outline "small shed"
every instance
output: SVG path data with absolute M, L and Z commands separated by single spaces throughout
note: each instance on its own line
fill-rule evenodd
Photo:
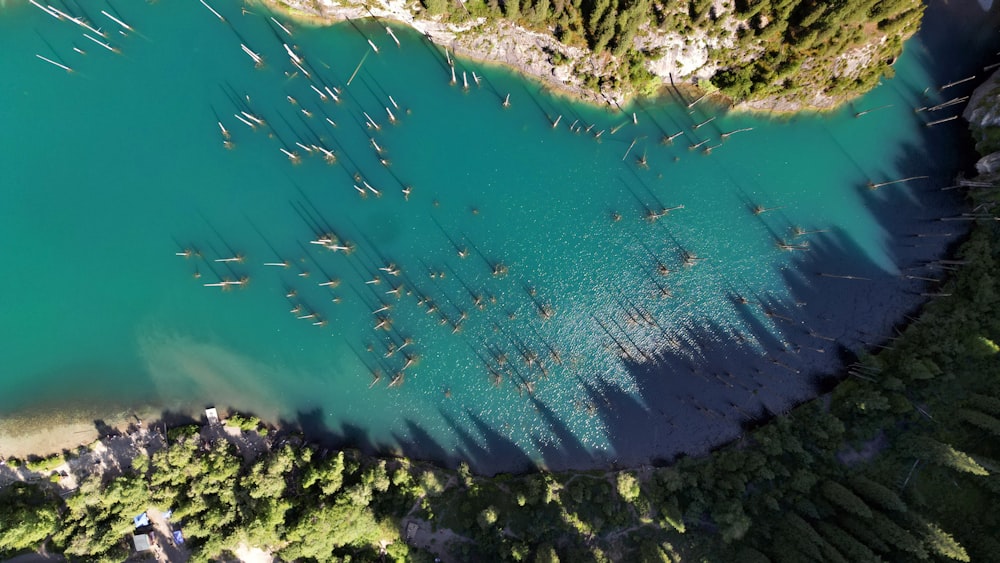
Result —
M 143 552 L 151 550 L 151 542 L 150 538 L 148 534 L 137 534 L 133 536 L 133 541 L 136 552 Z
M 220 421 L 219 420 L 217 409 L 212 407 L 205 409 L 205 414 L 209 424 L 212 425 L 218 425 Z
M 133 518 L 134 526 L 136 529 L 151 525 L 146 511 L 143 513 Z

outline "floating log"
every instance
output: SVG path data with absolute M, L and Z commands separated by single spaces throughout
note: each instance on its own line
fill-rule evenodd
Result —
M 113 47 L 108 44 L 97 39 L 86 33 L 84 33 L 83 36 L 106 49 L 114 53 L 119 53 L 120 51 L 116 48 Z
M 263 65 L 263 59 L 261 56 L 250 49 L 244 44 L 240 44 L 242 49 L 255 63 L 259 67 Z
M 290 161 L 294 164 L 299 164 L 301 161 L 301 157 L 297 153 L 289 151 L 282 147 L 278 149 L 288 157 Z
M 43 56 L 39 54 L 35 56 L 42 60 L 60 68 L 70 73 L 74 72 L 73 69 L 63 64 L 54 61 Z
M 721 133 L 720 138 L 724 139 L 730 136 L 738 133 L 752 131 L 754 127 L 743 128 L 734 130 L 729 132 Z
M 855 118 L 861 117 L 869 113 L 879 110 L 893 107 L 893 104 L 888 104 L 856 113 L 855 114 Z
M 674 134 L 663 137 L 662 142 L 664 144 L 671 144 L 673 141 L 675 139 L 684 133 L 683 129 Z
M 768 208 L 760 205 L 756 205 L 751 210 L 754 215 L 760 215 L 766 212 L 782 209 L 784 207 L 782 206 Z
M 323 101 L 327 101 L 328 97 L 326 93 L 319 89 L 314 85 L 310 83 L 310 88 L 314 90 L 319 96 L 322 102 Z
M 930 177 L 925 175 L 923 176 L 919 176 L 909 177 L 897 180 L 890 181 L 886 182 L 876 183 L 869 182 L 868 187 L 872 190 L 876 190 L 884 186 L 899 183 L 907 182 L 912 180 L 921 179 L 926 179 Z
M 93 33 L 102 37 L 107 37 L 107 33 L 106 33 L 94 28 L 80 18 L 74 17 L 51 6 L 47 7 L 64 18 L 92 32 Z
M 977 75 L 973 75 L 966 78 L 948 83 L 938 89 L 942 91 L 953 86 L 961 84 L 975 79 Z
M 281 23 L 273 17 L 269 18 L 283 31 L 290 37 L 292 35 L 289 29 L 287 28 Z
M 134 32 L 133 28 L 118 18 L 109 14 L 106 10 L 101 10 L 101 13 L 107 17 L 120 26 L 129 31 Z
M 687 108 L 690 109 L 695 105 L 706 97 L 707 97 L 708 93 L 706 92 L 696 99 L 687 105 Z
M 239 112 L 248 119 L 252 121 L 258 125 L 263 125 L 265 124 L 264 120 L 253 115 L 245 111 Z
M 366 59 L 370 53 L 370 51 L 366 51 L 362 58 L 349 79 L 345 85 L 349 86 L 360 70 Z
M 293 64 L 302 64 L 302 59 L 285 43 L 283 43 L 283 46 L 290 58 Z
M 48 14 L 52 16 L 56 19 L 62 21 L 64 18 L 55 10 L 43 5 L 39 3 L 35 0 L 29 0 L 31 4 L 32 4 Z
M 954 120 L 958 119 L 960 116 L 956 115 L 950 117 L 930 122 L 924 125 L 927 127 L 932 127 L 936 125 Z
M 872 281 L 868 278 L 858 276 L 848 275 L 840 275 L 824 273 L 817 274 L 822 277 L 851 280 L 862 281 Z
M 802 251 L 809 250 L 809 244 L 808 242 L 797 244 L 790 244 L 784 241 L 779 241 L 777 244 L 778 248 L 785 251 Z
M 380 125 L 372 118 L 371 117 L 367 112 L 363 111 L 363 114 L 367 120 L 370 126 L 376 130 L 380 130 Z
M 391 28 L 388 26 L 385 27 L 386 31 L 388 35 L 392 38 L 397 45 L 397 47 L 401 47 L 400 41 L 398 39 L 395 35 Z
M 715 120 L 717 116 L 713 116 L 700 123 L 693 126 L 693 130 L 697 130 L 703 126 Z
M 294 61 L 292 61 L 292 63 L 302 74 L 308 78 L 311 78 L 311 74 L 298 63 Z
M 202 4 L 214 14 L 220 21 L 224 22 L 226 21 L 224 17 L 207 3 L 205 0 L 199 0 Z
M 971 96 L 962 96 L 950 100 L 941 104 L 931 107 L 927 108 L 927 111 L 936 111 L 950 107 L 964 102 L 968 100 Z
M 639 139 L 639 137 L 635 137 L 629 146 L 625 154 L 623 155 L 622 160 L 623 161 L 626 159 L 629 153 Z

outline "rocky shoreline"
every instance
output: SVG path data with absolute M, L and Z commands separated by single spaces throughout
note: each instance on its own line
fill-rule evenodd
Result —
M 584 45 L 563 43 L 558 37 L 559 27 L 539 25 L 536 30 L 502 17 L 476 17 L 459 1 L 465 12 L 463 21 L 453 23 L 444 15 L 431 15 L 418 0 L 375 0 L 363 4 L 348 0 L 263 0 L 269 7 L 309 24 L 328 25 L 352 19 L 372 18 L 400 23 L 414 28 L 434 43 L 470 59 L 503 65 L 542 82 L 548 87 L 592 104 L 618 108 L 636 98 L 651 95 L 674 84 L 709 93 L 717 91 L 710 81 L 717 71 L 741 60 L 750 61 L 762 54 L 760 46 L 747 48 L 738 38 L 752 28 L 752 22 L 739 16 L 730 2 L 713 1 L 711 22 L 687 25 L 681 33 L 648 23 L 641 25 L 630 43 L 634 50 L 647 56 L 642 65 L 653 79 L 653 91 L 639 92 L 626 80 L 620 80 L 627 58 L 606 52 L 596 53 Z M 774 95 L 738 103 L 718 93 L 719 101 L 738 111 L 765 113 L 789 113 L 801 111 L 829 111 L 837 108 L 860 92 L 830 96 L 818 85 L 801 84 L 787 92 L 780 88 Z M 879 64 L 879 53 L 888 39 L 882 35 L 849 49 L 828 60 L 808 60 L 801 65 L 804 72 L 818 73 L 830 79 L 852 80 L 861 73 Z
M 558 52 L 568 60 L 579 61 L 587 60 L 589 54 L 586 50 L 563 45 L 550 35 L 532 31 L 503 21 L 488 23 L 482 18 L 459 24 L 443 22 L 438 18 L 427 17 L 402 0 L 380 0 L 368 6 L 337 2 L 333 0 L 264 0 L 268 4 L 290 15 L 294 19 L 313 25 L 329 25 L 354 19 L 374 18 L 410 26 L 434 43 L 466 58 L 486 63 L 503 65 L 540 81 L 548 87 L 587 102 L 603 106 L 627 103 L 627 95 L 621 91 L 606 91 L 601 93 L 585 88 L 579 76 L 573 74 L 567 65 L 552 64 L 549 53 Z
M 349 0 L 263 0 L 269 5 L 293 18 L 310 24 L 328 25 L 352 19 L 372 18 L 400 23 L 414 28 L 434 43 L 469 59 L 503 65 L 540 81 L 553 90 L 565 93 L 587 103 L 618 108 L 644 93 L 607 85 L 603 79 L 614 78 L 620 60 L 608 53 L 596 54 L 587 48 L 568 45 L 555 38 L 555 29 L 533 30 L 503 19 L 472 18 L 460 23 L 449 23 L 441 16 L 428 16 L 419 1 L 375 0 L 366 4 L 357 4 Z M 675 84 L 709 94 L 716 89 L 708 81 L 722 66 L 712 55 L 713 51 L 740 52 L 736 42 L 737 28 L 743 24 L 733 16 L 720 25 L 717 36 L 699 27 L 689 28 L 685 34 L 665 31 L 647 24 L 633 40 L 636 50 L 657 55 L 645 61 L 645 67 L 655 78 L 661 90 Z M 780 95 L 736 104 L 720 93 L 713 96 L 735 110 L 762 113 L 788 113 L 800 111 L 826 111 L 835 109 L 848 100 L 834 97 L 817 90 L 803 101 Z M 873 63 L 874 51 L 866 45 L 841 54 L 837 62 L 838 72 L 848 74 Z M 728 3 L 716 2 L 714 8 L 718 22 L 734 9 Z M 600 81 L 600 88 L 588 87 L 587 78 Z

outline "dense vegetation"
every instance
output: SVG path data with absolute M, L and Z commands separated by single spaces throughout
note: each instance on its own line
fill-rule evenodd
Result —
M 823 561 L 1000 561 L 1000 516 L 993 509 L 1000 495 L 1000 315 L 1000 232 L 993 221 L 978 225 L 957 256 L 964 265 L 942 289 L 941 293 L 887 350 L 858 362 L 832 395 L 809 402 L 707 458 L 683 460 L 673 466 L 615 472 L 474 476 L 465 468 L 449 471 L 400 459 L 366 458 L 352 451 L 322 452 L 287 438 L 255 458 L 242 459 L 227 440 L 203 441 L 195 426 L 171 430 L 171 446 L 136 460 L 120 477 L 85 479 L 77 492 L 63 500 L 48 486 L 15 484 L 0 491 L 0 556 L 35 547 L 48 537 L 49 549 L 90 560 L 118 560 L 127 553 L 132 517 L 151 506 L 173 510 L 172 520 L 183 528 L 197 561 L 219 556 L 243 543 L 272 550 L 285 559 L 328 561 L 351 556 L 352 560 L 427 560 L 429 555 L 402 542 L 402 518 L 408 515 L 428 528 L 452 530 L 447 548 L 462 560 L 583 561 Z M 980 204 L 997 194 L 987 190 L 974 194 Z M 255 420 L 241 419 L 238 425 L 257 428 Z
M 534 30 L 550 33 L 565 46 L 584 48 L 605 65 L 595 65 L 590 61 L 576 61 L 573 70 L 595 91 L 607 87 L 648 94 L 662 82 L 649 71 L 646 61 L 664 56 L 667 42 L 678 45 L 682 56 L 706 47 L 709 53 L 704 67 L 714 74 L 704 87 L 716 87 L 736 101 L 777 97 L 800 101 L 810 101 L 819 93 L 839 100 L 871 89 L 882 75 L 892 75 L 891 64 L 902 50 L 902 41 L 918 28 L 924 7 L 921 0 L 470 0 L 463 3 L 451 0 L 421 0 L 426 12 L 456 23 L 483 16 L 488 24 L 501 18 Z M 561 52 L 550 53 L 554 65 L 566 61 Z M 636 37 L 654 36 L 671 41 L 636 41 Z

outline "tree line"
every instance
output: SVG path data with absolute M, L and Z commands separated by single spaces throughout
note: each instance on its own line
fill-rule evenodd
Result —
M 818 93 L 842 100 L 870 90 L 882 76 L 892 76 L 892 64 L 902 51 L 902 42 L 918 29 L 925 5 L 919 0 L 735 0 L 722 3 L 718 12 L 714 0 L 510 0 L 421 0 L 426 14 L 459 23 L 474 18 L 484 18 L 488 25 L 502 19 L 534 30 L 549 33 L 566 46 L 587 48 L 593 55 L 609 63 L 607 72 L 597 77 L 585 66 L 574 69 L 594 91 L 613 86 L 640 95 L 653 93 L 662 83 L 647 69 L 646 62 L 663 55 L 663 48 L 638 45 L 634 39 L 642 34 L 669 33 L 681 36 L 692 49 L 696 38 L 705 38 L 710 46 L 707 64 L 716 69 L 710 84 L 735 101 L 780 97 L 792 100 L 807 99 Z M 558 64 L 562 61 L 553 53 L 552 63 Z

